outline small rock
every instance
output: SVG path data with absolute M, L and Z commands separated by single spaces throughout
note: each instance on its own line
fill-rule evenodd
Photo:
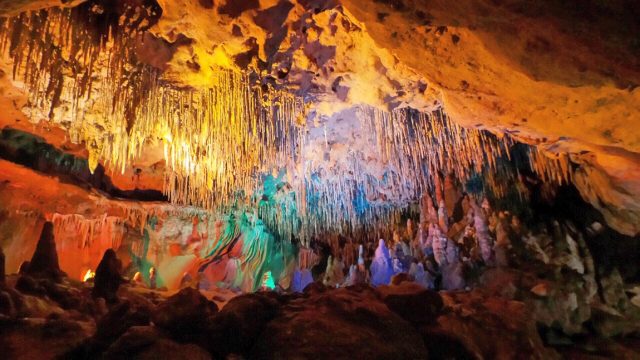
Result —
M 534 294 L 541 297 L 545 297 L 548 296 L 550 290 L 549 288 L 549 284 L 545 283 L 540 283 L 531 288 L 530 291 Z

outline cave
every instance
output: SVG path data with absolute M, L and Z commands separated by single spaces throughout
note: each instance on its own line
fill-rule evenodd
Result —
M 634 0 L 564 0 L 0 0 L 0 355 L 9 359 L 640 359 L 640 3 Z

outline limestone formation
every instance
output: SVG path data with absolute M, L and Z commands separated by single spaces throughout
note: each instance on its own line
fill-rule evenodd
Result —
M 58 261 L 58 257 L 54 235 L 54 227 L 52 222 L 45 222 L 42 229 L 36 248 L 30 261 L 26 273 L 32 276 L 48 278 L 59 280 L 64 274 L 60 269 Z
M 372 286 L 385 285 L 389 284 L 394 273 L 393 270 L 391 257 L 383 239 L 380 239 L 377 247 L 375 251 L 375 255 L 373 261 L 371 265 L 371 282 Z
M 95 272 L 94 285 L 92 292 L 93 297 L 102 297 L 108 302 L 115 302 L 117 299 L 117 293 L 120 286 L 124 281 L 121 275 L 121 263 L 113 249 L 108 249 L 104 254 Z

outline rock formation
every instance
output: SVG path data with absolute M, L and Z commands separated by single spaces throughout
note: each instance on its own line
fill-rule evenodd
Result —
M 640 95 L 639 6 L 637 1 L 341 0 L 0 0 L 0 283 L 0 341 L 6 358 L 152 358 L 170 354 L 187 358 L 517 358 L 640 357 L 635 349 L 640 321 Z
M 94 286 L 91 294 L 95 297 L 102 297 L 108 302 L 114 302 L 117 298 L 117 292 L 120 286 L 124 281 L 121 275 L 121 269 L 122 265 L 115 252 L 113 249 L 108 249 L 104 254 L 96 270 L 94 280 Z
M 39 277 L 50 278 L 58 281 L 64 274 L 60 269 L 58 261 L 58 257 L 54 235 L 54 225 L 50 222 L 45 222 L 36 247 L 27 269 L 25 269 L 25 273 L 34 277 Z
M 371 265 L 371 284 L 374 286 L 382 285 L 386 285 L 390 283 L 391 278 L 394 274 L 392 265 L 392 261 L 388 250 L 383 239 L 380 239 L 377 247 L 375 251 L 375 255 Z

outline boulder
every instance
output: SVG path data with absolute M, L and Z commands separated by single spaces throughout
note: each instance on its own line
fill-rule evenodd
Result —
M 446 355 L 454 350 L 450 348 L 453 344 L 461 344 L 462 358 L 509 359 L 521 358 L 538 359 L 549 359 L 558 358 L 558 354 L 550 349 L 546 348 L 537 330 L 535 321 L 523 302 L 510 300 L 488 294 L 478 290 L 462 293 L 446 293 L 442 295 L 446 307 L 435 323 L 421 327 L 421 332 L 430 353 L 435 355 L 442 351 Z M 433 338 L 444 339 L 441 343 Z
M 185 288 L 158 305 L 153 313 L 152 318 L 155 325 L 169 332 L 175 338 L 182 340 L 192 339 L 206 329 L 208 318 L 218 311 L 218 307 L 214 302 L 210 301 L 197 290 L 193 288 Z
M 135 306 L 128 301 L 124 301 L 114 306 L 104 317 L 97 322 L 97 328 L 93 337 L 89 339 L 65 355 L 65 358 L 82 359 L 99 358 L 104 351 L 130 328 L 134 326 L 145 326 L 150 324 L 151 314 L 151 309 L 143 306 Z
M 266 325 L 270 321 L 278 314 L 281 303 L 272 293 L 252 293 L 239 296 L 230 300 L 222 309 L 212 317 L 205 336 L 200 344 L 217 357 L 224 358 L 231 354 L 247 355 L 258 337 L 263 331 Z
M 334 289 L 293 300 L 283 306 L 280 314 L 266 325 L 251 352 L 249 359 L 274 359 L 291 358 L 304 359 L 319 358 L 400 359 L 427 359 L 427 353 L 419 334 L 410 324 L 391 311 L 381 300 L 373 288 L 366 286 L 353 286 L 345 288 Z
M 442 311 L 443 303 L 441 296 L 436 292 L 425 288 L 413 282 L 403 282 L 398 285 L 384 286 L 379 286 L 377 289 L 380 294 L 383 301 L 392 311 L 411 323 L 417 324 L 422 323 L 433 323 Z
M 115 339 L 124 333 L 129 327 L 139 325 L 149 325 L 151 318 L 151 309 L 144 307 L 139 307 L 133 306 L 130 302 L 126 301 L 115 306 L 102 318 L 98 322 L 95 337 L 102 339 Z
M 183 360 L 206 360 L 211 359 L 210 354 L 200 347 L 193 344 L 183 344 L 177 343 L 167 338 L 156 328 L 151 326 L 134 326 L 129 329 L 109 347 L 103 355 L 102 359 L 158 359 L 167 358 Z

